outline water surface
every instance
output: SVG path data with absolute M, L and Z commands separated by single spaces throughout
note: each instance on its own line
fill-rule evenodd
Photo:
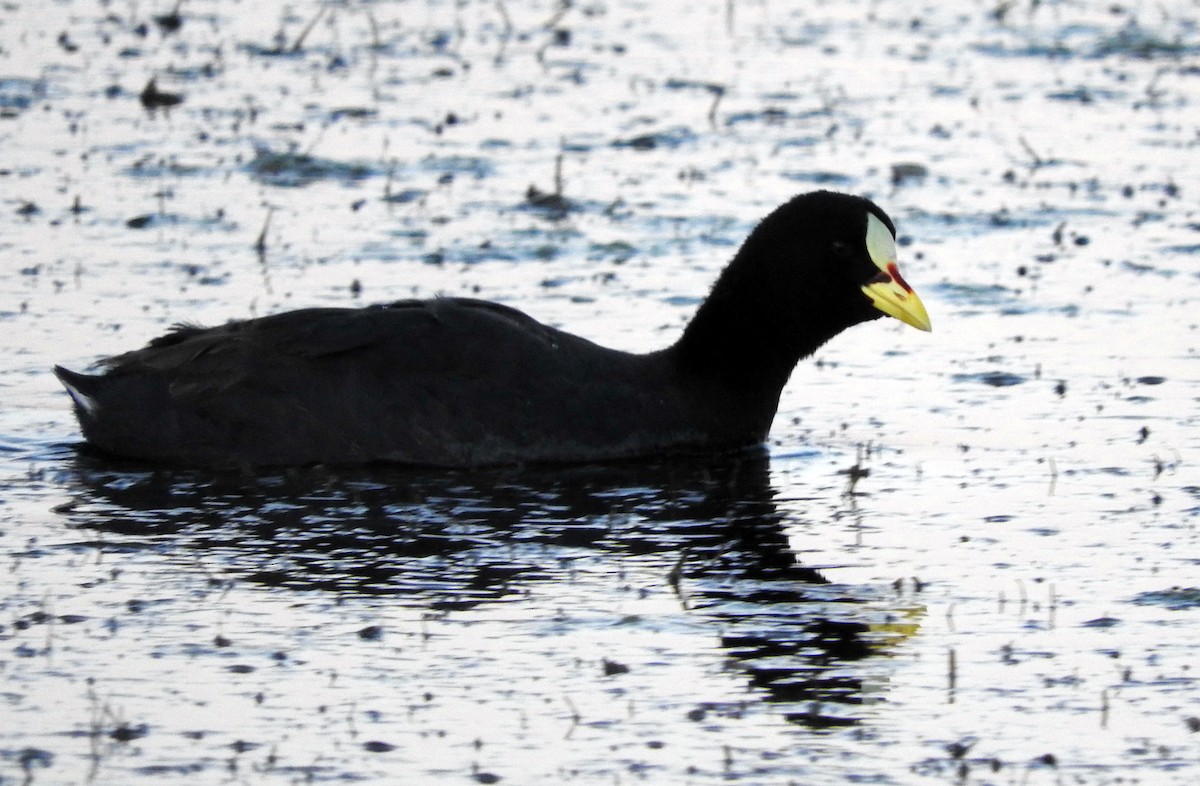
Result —
M 90 4 L 72 1 L 0 9 L 0 555 L 0 783 L 319 782 L 437 783 L 1192 784 L 1200 771 L 1198 382 L 1197 37 L 1195 9 L 1151 3 L 1094 4 L 707 3 L 275 3 Z M 905 274 L 926 300 L 936 329 L 929 336 L 883 320 L 848 331 L 795 371 L 764 453 L 712 460 L 455 473 L 386 469 L 227 474 L 156 471 L 80 453 L 67 399 L 48 371 L 140 345 L 176 321 L 216 322 L 307 305 L 349 305 L 442 293 L 488 297 L 609 345 L 644 351 L 671 342 L 752 223 L 795 192 L 824 186 L 872 196 L 897 220 Z

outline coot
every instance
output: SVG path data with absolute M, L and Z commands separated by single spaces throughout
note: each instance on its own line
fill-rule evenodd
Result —
M 753 230 L 674 345 L 643 355 L 613 350 L 541 323 L 519 311 L 496 303 L 453 297 L 402 301 L 363 308 L 309 308 L 207 328 L 182 324 L 138 350 L 102 360 L 103 374 L 85 375 L 57 366 L 55 372 L 70 394 L 85 439 L 104 452 L 164 464 L 220 466 L 347 464 L 380 461 L 451 467 L 514 463 L 599 461 L 680 452 L 725 451 L 763 442 L 768 432 L 783 388 L 796 364 L 842 330 L 887 314 L 922 330 L 931 329 L 926 309 L 896 268 L 895 225 L 876 204 L 855 196 L 820 191 L 797 196 L 771 213 Z

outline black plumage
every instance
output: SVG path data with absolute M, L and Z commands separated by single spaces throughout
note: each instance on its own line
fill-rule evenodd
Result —
M 213 327 L 179 326 L 142 349 L 102 360 L 103 374 L 86 376 L 60 367 L 54 369 L 71 394 L 85 438 L 104 452 L 161 463 L 191 465 L 292 465 L 381 461 L 456 467 L 506 463 L 598 461 L 664 453 L 727 450 L 762 442 L 768 433 L 782 389 L 797 362 L 847 327 L 888 313 L 926 331 L 930 325 L 923 306 L 895 269 L 895 228 L 884 213 L 868 199 L 816 191 L 796 197 L 769 215 L 749 236 L 675 344 L 647 355 L 617 351 L 540 323 L 515 309 L 481 300 L 454 298 L 404 301 L 358 309 L 310 308 Z

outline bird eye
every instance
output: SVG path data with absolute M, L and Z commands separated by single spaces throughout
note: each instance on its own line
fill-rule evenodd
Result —
M 839 256 L 844 257 L 850 257 L 853 253 L 850 245 L 842 241 L 834 240 L 831 245 L 832 251 Z

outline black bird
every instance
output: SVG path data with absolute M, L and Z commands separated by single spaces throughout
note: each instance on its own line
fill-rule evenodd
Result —
M 897 270 L 894 224 L 880 208 L 864 198 L 828 192 L 800 194 L 768 215 L 750 234 L 677 341 L 669 347 L 643 355 L 610 349 L 541 323 L 513 308 L 480 300 L 444 297 L 357 308 L 308 308 L 209 328 L 179 324 L 144 348 L 99 361 L 105 372 L 91 377 L 57 366 L 54 371 L 70 393 L 85 439 L 107 453 L 165 464 L 219 466 L 350 464 L 377 461 L 455 467 L 531 462 L 586 462 L 673 453 L 725 451 L 761 443 L 768 434 L 782 389 L 796 364 L 842 330 L 887 314 L 925 331 L 931 327 L 924 305 Z

